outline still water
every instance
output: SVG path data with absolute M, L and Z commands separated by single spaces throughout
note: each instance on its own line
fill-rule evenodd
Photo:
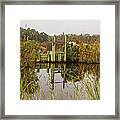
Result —
M 33 99 L 40 100 L 99 100 L 100 98 L 100 65 L 98 64 L 92 64 L 68 63 L 38 63 L 40 64 L 36 64 L 35 72 L 37 73 L 38 83 L 40 87 L 39 86 L 39 90 L 34 93 L 33 98 Z

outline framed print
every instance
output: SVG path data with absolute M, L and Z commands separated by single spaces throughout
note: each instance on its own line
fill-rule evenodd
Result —
M 5 1 L 1 3 L 2 6 L 1 19 L 1 66 L 1 118 L 6 119 L 61 119 L 119 119 L 119 60 L 118 62 L 119 54 L 119 1 L 44 1 Z

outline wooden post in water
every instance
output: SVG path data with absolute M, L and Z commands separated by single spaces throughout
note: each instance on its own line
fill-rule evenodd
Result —
M 52 41 L 52 52 L 51 61 L 54 62 L 55 60 L 55 34 Z
M 50 59 L 50 52 L 48 50 L 47 55 L 48 59 L 47 60 L 49 63 Z
M 64 39 L 64 62 L 66 62 L 66 46 L 67 36 L 65 34 Z

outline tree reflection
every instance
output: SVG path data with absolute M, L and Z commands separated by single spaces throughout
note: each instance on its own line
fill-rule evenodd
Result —
M 84 98 L 84 99 L 88 99 L 99 100 L 100 98 L 100 82 L 99 84 L 100 76 L 100 68 L 99 64 L 83 64 L 67 63 L 68 64 L 62 63 L 52 63 L 45 65 L 47 63 L 43 63 L 39 66 L 37 66 L 37 68 L 42 70 L 47 68 L 47 72 L 49 75 L 50 86 L 51 92 L 51 99 L 57 99 L 56 93 L 56 89 L 59 89 L 55 87 L 60 84 L 62 85 L 63 92 L 65 90 L 63 89 L 68 89 L 67 87 L 69 86 L 68 83 L 73 84 L 74 91 L 73 95 L 74 94 L 71 99 L 81 99 L 82 94 Z M 60 78 L 62 80 L 56 81 L 55 75 L 57 74 L 60 73 L 63 80 Z M 42 78 L 41 82 L 43 82 L 44 78 Z M 38 71 L 41 73 L 42 73 L 42 71 Z M 41 87 L 44 89 L 44 86 Z M 66 90 L 69 92 L 70 88 L 69 90 Z M 63 95 L 62 95 L 63 97 L 65 96 Z

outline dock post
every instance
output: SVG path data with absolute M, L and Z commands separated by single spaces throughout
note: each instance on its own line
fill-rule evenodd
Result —
M 51 61 L 54 62 L 55 60 L 55 35 L 54 35 L 52 43 L 52 52 Z
M 67 36 L 65 34 L 64 41 L 64 62 L 66 62 L 66 46 Z

